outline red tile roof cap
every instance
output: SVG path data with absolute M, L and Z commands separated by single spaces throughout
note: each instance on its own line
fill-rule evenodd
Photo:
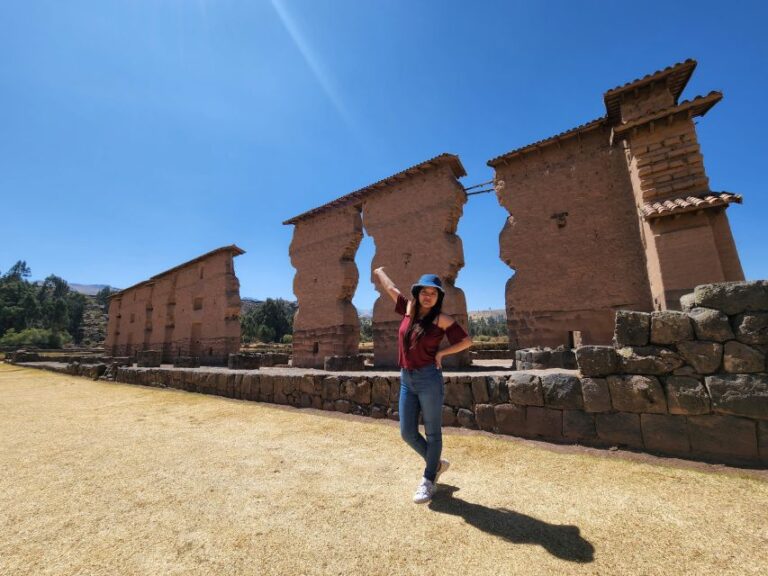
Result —
M 108 297 L 111 298 L 121 296 L 126 292 L 154 282 L 164 276 L 199 262 L 221 252 L 230 252 L 237 256 L 244 254 L 246 252 L 234 244 L 226 246 L 220 247 L 197 257 L 191 260 L 164 271 L 134 285 L 114 293 Z
M 458 156 L 450 153 L 444 153 L 413 166 L 386 178 L 320 206 L 298 215 L 283 222 L 284 225 L 292 225 L 302 220 L 345 206 L 360 205 L 365 197 L 376 191 L 398 183 L 420 173 L 445 165 L 449 166 L 457 179 L 466 176 L 466 172 Z
M 523 154 L 539 150 L 543 148 L 569 138 L 585 133 L 602 126 L 605 121 L 605 117 L 601 117 L 583 124 L 576 127 L 546 138 L 516 149 L 494 158 L 488 161 L 487 165 L 493 167 L 503 164 L 515 157 Z
M 723 94 L 717 91 L 713 91 L 705 96 L 698 96 L 691 100 L 687 100 L 675 106 L 662 110 L 650 115 L 622 124 L 613 127 L 614 135 L 620 136 L 633 128 L 643 126 L 651 122 L 665 118 L 677 114 L 688 112 L 691 117 L 698 116 L 703 116 L 716 104 L 723 99 Z
M 683 62 L 677 63 L 668 67 L 604 92 L 604 101 L 606 106 L 608 119 L 613 124 L 621 121 L 620 106 L 622 96 L 628 92 L 653 83 L 665 82 L 673 96 L 676 105 L 678 100 L 689 80 L 697 64 L 694 59 L 688 59 Z
M 681 196 L 658 201 L 645 202 L 641 208 L 642 215 L 647 219 L 651 219 L 668 216 L 672 216 L 688 212 L 712 208 L 726 207 L 731 203 L 742 203 L 742 195 L 725 192 L 710 192 L 712 191 L 694 196 L 693 195 Z

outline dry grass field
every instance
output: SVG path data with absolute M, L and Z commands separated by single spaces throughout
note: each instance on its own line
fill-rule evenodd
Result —
M 409 502 L 422 466 L 399 439 L 396 423 L 245 402 L 183 392 L 100 382 L 0 364 L 0 575 L 238 575 L 242 574 L 479 575 L 599 574 L 603 575 L 768 574 L 768 481 L 766 473 L 684 463 L 674 460 L 493 437 L 483 433 L 447 430 L 444 441 L 446 456 L 454 462 L 435 501 L 427 507 Z

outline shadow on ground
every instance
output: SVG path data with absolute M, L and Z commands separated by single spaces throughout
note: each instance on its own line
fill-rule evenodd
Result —
M 539 544 L 551 554 L 561 559 L 574 562 L 586 563 L 594 561 L 594 546 L 580 535 L 579 527 L 567 525 L 553 525 L 523 514 L 505 509 L 496 509 L 465 501 L 454 496 L 459 488 L 448 485 L 441 485 L 440 489 L 428 506 L 433 511 L 462 517 L 467 523 L 487 533 L 503 538 L 508 541 L 519 544 Z

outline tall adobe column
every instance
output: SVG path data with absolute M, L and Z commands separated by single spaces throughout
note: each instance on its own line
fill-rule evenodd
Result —
M 679 308 L 679 298 L 699 284 L 745 279 L 725 211 L 731 202 L 741 203 L 741 196 L 724 192 L 714 192 L 710 190 L 692 118 L 705 115 L 723 97 L 716 91 L 678 104 L 678 100 L 697 63 L 689 60 L 609 91 L 604 96 L 609 121 L 613 126 L 612 142 L 621 144 L 625 152 L 640 223 L 654 308 L 659 309 Z
M 371 187 L 363 202 L 363 217 L 365 229 L 375 242 L 376 250 L 371 269 L 382 266 L 402 292 L 408 295 L 412 284 L 424 273 L 438 274 L 443 282 L 445 293 L 443 312 L 451 315 L 468 330 L 468 319 L 464 292 L 453 284 L 464 263 L 462 242 L 455 233 L 466 199 L 466 193 L 457 179 L 466 174 L 457 156 L 444 154 L 433 159 L 408 169 Z M 397 366 L 397 337 L 401 317 L 395 313 L 392 298 L 380 291 L 373 310 L 374 363 L 376 367 Z M 466 366 L 470 364 L 469 352 L 447 357 L 444 362 L 445 367 Z
M 362 237 L 362 226 L 359 207 L 354 205 L 344 205 L 337 207 L 331 207 L 301 216 L 287 222 L 295 225 L 290 251 L 291 262 L 297 271 L 294 280 L 294 292 L 298 300 L 298 309 L 294 321 L 293 346 L 293 366 L 323 368 L 325 356 L 346 356 L 358 354 L 359 334 L 359 322 L 357 312 L 351 301 L 358 283 L 358 271 L 354 261 L 354 257 Z

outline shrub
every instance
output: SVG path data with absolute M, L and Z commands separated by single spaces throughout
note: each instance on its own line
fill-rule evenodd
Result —
M 17 332 L 11 327 L 0 339 L 0 346 L 5 347 L 12 347 L 16 348 L 25 347 L 52 348 L 62 348 L 63 345 L 71 342 L 72 338 L 68 333 L 39 328 L 29 328 Z

